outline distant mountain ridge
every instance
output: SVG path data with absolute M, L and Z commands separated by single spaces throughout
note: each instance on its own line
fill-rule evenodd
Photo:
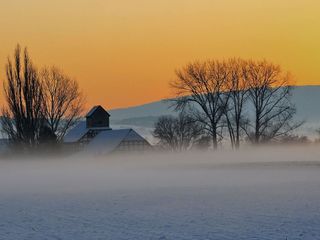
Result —
M 175 114 L 174 109 L 170 107 L 170 101 L 164 100 L 157 101 L 137 106 L 127 108 L 115 109 L 109 111 L 111 115 L 111 123 L 118 124 L 122 124 L 139 126 L 152 127 L 157 118 L 162 115 L 168 115 Z M 296 119 L 299 120 L 303 120 L 310 124 L 315 124 L 319 123 L 320 128 L 320 86 L 298 86 L 294 88 L 292 98 L 293 103 L 296 105 L 297 110 Z
M 119 120 L 133 118 L 137 118 L 150 117 L 150 116 L 154 117 L 169 114 L 174 114 L 174 109 L 170 108 L 170 102 L 166 99 L 162 99 L 164 100 L 161 100 L 149 103 L 131 107 L 115 109 L 108 111 L 111 115 L 111 118 Z

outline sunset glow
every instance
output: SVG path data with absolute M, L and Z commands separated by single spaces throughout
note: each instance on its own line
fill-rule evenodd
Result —
M 171 93 L 168 82 L 174 78 L 174 70 L 195 59 L 240 57 L 259 59 L 264 58 L 280 65 L 285 69 L 291 71 L 298 85 L 320 84 L 320 0 L 314 0 L 195 0 L 82 0 L 57 0 L 53 1 L 33 0 L 2 0 L 0 6 L 0 80 L 5 78 L 5 65 L 7 57 L 12 54 L 17 43 L 28 47 L 31 57 L 37 66 L 55 65 L 61 68 L 68 74 L 76 78 L 87 97 L 88 106 L 95 104 L 101 104 L 108 108 L 126 107 L 170 97 Z

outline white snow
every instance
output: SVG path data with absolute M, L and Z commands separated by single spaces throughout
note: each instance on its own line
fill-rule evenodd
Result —
M 68 132 L 64 137 L 64 139 L 63 139 L 65 143 L 72 143 L 76 142 L 80 139 L 87 133 L 89 129 L 86 128 L 86 122 L 84 121 L 80 121 L 77 125 L 70 130 Z
M 107 154 L 113 151 L 128 135 L 133 130 L 129 129 L 119 129 L 117 130 L 113 130 L 103 131 L 99 133 L 96 137 L 92 139 L 86 148 L 89 152 L 93 152 L 97 154 Z M 139 141 L 141 137 L 137 134 L 135 134 L 139 137 Z
M 320 152 L 318 147 L 304 148 L 297 147 L 282 149 L 262 149 L 237 152 L 200 153 L 130 156 L 115 157 L 104 159 L 89 159 L 0 161 L 0 239 L 9 240 L 49 240 L 63 239 L 80 240 L 103 239 L 161 239 L 186 240 L 190 239 L 245 240 L 303 239 L 312 240 L 320 239 Z

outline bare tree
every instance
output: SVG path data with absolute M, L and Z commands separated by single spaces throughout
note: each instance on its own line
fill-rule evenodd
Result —
M 159 118 L 155 125 L 155 129 L 153 135 L 160 140 L 160 145 L 170 149 L 174 151 L 179 151 L 191 149 L 193 145 L 198 144 L 198 141 L 203 141 L 202 137 L 204 133 L 204 128 L 196 121 L 191 117 L 182 112 L 177 117 L 169 116 L 163 116 Z
M 51 130 L 56 136 L 58 141 L 61 141 L 68 130 L 75 125 L 80 118 L 83 110 L 84 100 L 83 96 L 79 88 L 77 81 L 69 77 L 56 67 L 52 67 L 50 68 L 44 68 L 41 72 L 41 77 L 43 86 L 44 94 L 44 114 L 46 121 L 46 123 Z
M 238 149 L 240 145 L 241 136 L 243 135 L 242 127 L 247 121 L 246 117 L 244 117 L 244 111 L 245 109 L 249 91 L 247 78 L 245 78 L 245 74 L 247 70 L 247 62 L 241 59 L 230 59 L 228 62 L 229 71 L 229 75 L 228 80 L 226 83 L 226 92 L 229 96 L 228 108 L 227 108 L 225 113 L 226 123 L 232 147 Z
M 171 83 L 171 87 L 175 90 L 177 97 L 174 101 L 174 106 L 179 110 L 188 107 L 193 109 L 193 113 L 195 118 L 204 125 L 206 129 L 211 135 L 214 149 L 217 149 L 219 138 L 222 137 L 219 133 L 219 129 L 221 129 L 222 125 L 221 121 L 228 103 L 228 98 L 226 94 L 224 94 L 227 79 L 229 74 L 226 62 L 221 62 L 212 60 L 214 61 L 197 62 L 191 63 L 181 69 L 176 71 L 177 78 Z
M 35 147 L 38 143 L 39 133 L 43 120 L 43 93 L 41 84 L 39 80 L 37 72 L 30 59 L 26 47 L 24 50 L 22 58 L 21 55 L 21 49 L 18 44 L 14 53 L 14 62 L 12 62 L 9 57 L 6 66 L 6 80 L 4 83 L 4 90 L 7 107 L 2 109 L 3 117 L 1 118 L 2 128 L 3 132 L 9 137 L 10 141 L 21 146 L 28 147 Z
M 296 112 L 295 106 L 292 104 L 291 99 L 292 81 L 289 73 L 281 70 L 280 66 L 264 61 L 248 61 L 247 68 L 245 72 L 245 78 L 249 85 L 249 98 L 254 110 L 254 119 L 245 129 L 249 138 L 252 142 L 257 144 L 263 142 L 273 140 L 286 135 L 301 125 L 301 123 L 293 123 L 293 117 Z
M 153 134 L 155 138 L 159 139 L 159 143 L 160 145 L 166 147 L 164 148 L 176 149 L 177 147 L 175 132 L 175 118 L 172 116 L 161 116 L 155 124 L 155 128 Z

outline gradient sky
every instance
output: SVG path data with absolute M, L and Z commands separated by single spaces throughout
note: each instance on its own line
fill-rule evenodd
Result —
M 56 65 L 78 80 L 87 97 L 88 105 L 101 104 L 108 108 L 124 107 L 152 101 L 172 96 L 167 82 L 174 78 L 174 70 L 188 62 L 197 59 L 239 57 L 259 59 L 263 58 L 280 64 L 286 69 L 291 71 L 298 85 L 311 84 L 320 84 L 320 0 L 111 0 L 56 0 L 52 1 L 36 0 L 0 0 L 0 78 L 4 79 L 4 66 L 8 55 L 12 55 L 16 43 L 27 46 L 34 62 L 38 65 Z

